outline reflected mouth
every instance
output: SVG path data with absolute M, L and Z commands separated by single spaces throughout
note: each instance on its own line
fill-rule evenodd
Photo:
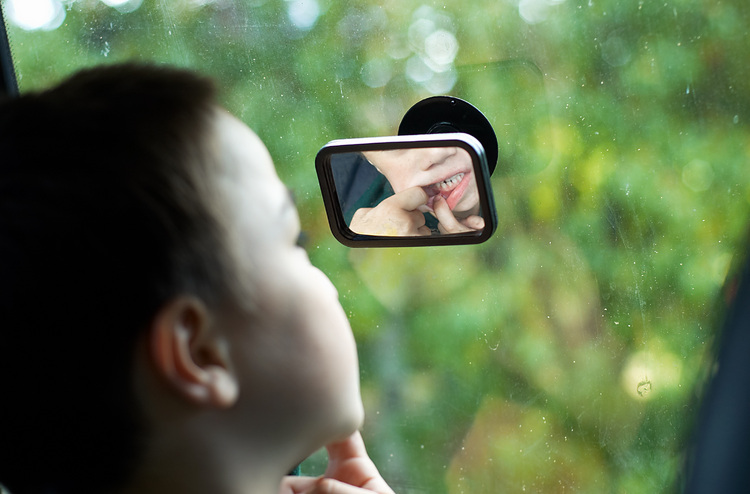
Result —
M 449 191 L 453 190 L 459 183 L 465 174 L 463 173 L 459 173 L 443 181 L 431 185 L 430 187 L 438 189 L 440 192 Z
M 460 172 L 439 182 L 423 187 L 429 198 L 427 203 L 427 207 L 432 210 L 435 198 L 439 195 L 446 199 L 446 202 L 452 211 L 461 198 L 468 184 L 468 175 L 464 172 Z

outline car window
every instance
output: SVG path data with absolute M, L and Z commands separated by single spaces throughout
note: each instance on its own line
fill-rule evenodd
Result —
M 679 485 L 696 408 L 712 364 L 712 351 L 722 313 L 722 287 L 745 238 L 750 206 L 750 78 L 745 60 L 750 6 L 745 0 L 701 1 L 531 0 L 337 2 L 333 0 L 2 0 L 20 91 L 45 87 L 81 67 L 136 59 L 192 67 L 218 79 L 223 103 L 266 141 L 283 180 L 294 190 L 312 260 L 333 278 L 350 318 L 360 350 L 366 419 L 364 432 L 373 458 L 397 492 L 660 492 Z M 492 179 L 499 229 L 482 245 L 400 249 L 349 249 L 337 243 L 329 231 L 314 170 L 314 155 L 330 139 L 395 134 L 402 114 L 419 99 L 444 93 L 463 98 L 482 110 L 496 129 L 500 158 Z M 315 475 L 323 462 L 319 453 L 302 467 Z

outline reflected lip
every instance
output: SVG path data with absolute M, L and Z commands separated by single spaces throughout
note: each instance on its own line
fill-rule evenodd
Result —
M 428 200 L 426 204 L 426 210 L 432 211 L 435 198 L 439 195 L 448 201 L 451 211 L 461 198 L 467 186 L 468 180 L 471 172 L 467 171 L 462 171 L 450 175 L 442 180 L 421 188 L 428 194 Z M 453 191 L 457 189 L 458 197 L 452 197 Z
M 460 171 L 451 174 L 436 182 L 422 187 L 425 192 L 427 193 L 430 198 L 438 194 L 448 195 L 451 191 L 457 187 L 466 174 L 471 173 L 468 171 Z

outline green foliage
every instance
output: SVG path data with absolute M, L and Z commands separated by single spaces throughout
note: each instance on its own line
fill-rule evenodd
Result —
M 135 59 L 190 66 L 219 80 L 224 104 L 257 131 L 271 151 L 281 176 L 294 190 L 312 258 L 336 283 L 360 346 L 369 448 L 398 492 L 657 492 L 669 489 L 682 471 L 686 441 L 719 326 L 718 297 L 734 255 L 743 249 L 750 205 L 749 167 L 750 79 L 745 59 L 750 6 L 745 0 L 717 2 L 690 0 L 622 2 L 616 0 L 452 1 L 318 2 L 321 13 L 310 30 L 296 28 L 287 14 L 294 1 L 146 2 L 132 13 L 122 13 L 93 0 L 70 2 L 64 24 L 54 30 L 29 32 L 10 26 L 21 90 L 42 88 L 83 66 Z M 451 67 L 458 79 L 448 92 L 476 104 L 496 126 L 501 159 L 492 181 L 501 225 L 494 238 L 481 246 L 351 251 L 334 242 L 328 228 L 312 163 L 317 150 L 332 138 L 393 134 L 407 107 L 431 93 L 428 83 L 416 81 L 409 68 L 427 55 L 420 29 L 443 29 L 454 35 L 460 49 Z

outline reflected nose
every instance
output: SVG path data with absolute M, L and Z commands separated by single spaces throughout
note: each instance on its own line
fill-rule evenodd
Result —
M 423 162 L 423 167 L 425 170 L 437 165 L 442 164 L 450 158 L 456 155 L 458 148 L 456 147 L 436 147 L 432 148 L 425 148 L 424 152 L 425 154 L 425 158 Z

